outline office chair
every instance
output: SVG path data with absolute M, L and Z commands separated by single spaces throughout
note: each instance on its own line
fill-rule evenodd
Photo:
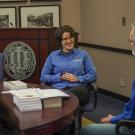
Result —
M 82 111 L 85 112 L 90 112 L 95 110 L 97 106 L 97 95 L 98 91 L 97 82 L 95 81 L 93 82 L 89 85 L 88 84 L 87 88 L 89 91 L 89 95 L 90 97 L 93 95 L 90 93 L 93 92 L 94 97 L 93 98 L 93 106 L 91 103 L 90 105 L 91 101 L 89 101 L 89 103 L 85 105 L 84 107 L 83 105 Z M 90 99 L 91 99 L 92 98 L 90 98 Z M 91 107 L 91 105 L 92 105 L 92 106 Z M 91 91 L 91 90 L 92 90 L 92 91 Z
M 75 135 L 79 135 L 80 129 L 82 126 L 82 119 L 83 113 L 87 112 L 91 112 L 95 110 L 97 106 L 97 101 L 98 91 L 97 82 L 95 81 L 91 82 L 93 83 L 88 84 L 87 88 L 89 91 L 89 103 L 82 107 L 79 106 L 77 112 L 75 120 L 76 125 L 75 123 L 75 131 L 76 131 Z M 93 100 L 91 103 L 91 98 L 94 94 Z M 93 91 L 93 95 L 92 93 Z
M 133 127 L 134 129 L 135 130 L 135 120 L 122 120 L 120 121 L 116 124 L 116 128 L 115 127 L 116 135 L 122 135 L 122 133 L 120 133 L 120 129 L 122 126 Z M 134 132 L 135 132 L 135 131 Z
M 4 54 L 2 53 L 0 53 L 0 80 L 1 82 L 4 78 Z

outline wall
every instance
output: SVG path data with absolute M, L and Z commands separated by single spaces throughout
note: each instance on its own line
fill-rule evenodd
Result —
M 82 33 L 83 37 L 82 36 L 82 41 L 89 43 L 94 43 L 102 45 L 114 47 L 119 48 L 130 49 L 129 45 L 128 44 L 128 40 L 127 35 L 128 37 L 128 31 L 131 23 L 135 21 L 135 17 L 134 10 L 135 1 L 133 0 L 101 0 L 103 1 L 95 0 L 84 0 L 86 1 L 81 1 L 81 20 L 82 26 L 81 24 L 82 29 Z M 122 23 L 122 17 L 126 17 L 126 26 L 123 26 Z
M 116 48 L 131 49 L 129 44 L 128 41 L 128 34 L 130 26 L 131 23 L 135 21 L 135 13 L 134 15 L 135 8 L 134 10 L 135 1 L 133 0 L 101 0 L 103 1 L 95 0 L 84 0 L 86 1 L 81 1 L 81 21 L 82 37 L 81 41 L 87 43 L 91 44 L 89 43 L 97 44 L 103 46 L 114 47 Z M 84 48 L 91 54 L 94 60 L 95 64 L 97 68 L 98 76 L 98 83 L 99 87 L 109 91 L 129 97 L 131 92 L 131 85 L 134 78 L 135 72 L 135 57 L 126 54 L 111 52 L 95 49 L 94 49 L 87 47 L 82 47 Z M 126 26 L 123 26 L 121 20 L 122 16 L 126 17 Z M 120 86 L 123 84 L 120 84 L 124 82 L 124 86 Z
M 130 55 L 117 53 L 105 51 L 103 50 L 94 49 L 86 47 L 80 47 L 87 50 L 92 57 L 94 61 L 94 63 L 97 69 L 98 82 L 98 86 L 103 89 L 107 90 L 114 93 L 122 95 L 128 97 L 130 96 L 132 85 L 132 83 L 135 78 L 135 69 L 134 71 L 135 65 L 135 57 L 134 57 Z
M 80 1 L 82 0 L 60 0 L 62 1 L 61 4 L 61 12 L 62 24 L 68 24 L 72 26 L 79 34 L 80 32 L 79 36 L 79 40 L 81 37 L 81 31 L 80 16 L 81 18 L 80 13 Z

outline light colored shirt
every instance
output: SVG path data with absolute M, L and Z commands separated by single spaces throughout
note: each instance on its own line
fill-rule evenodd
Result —
M 135 81 L 134 79 L 132 90 L 131 98 L 130 99 L 126 104 L 122 113 L 118 115 L 113 117 L 110 121 L 111 123 L 115 123 L 121 120 L 126 119 L 131 120 L 135 120 Z
M 53 51 L 47 58 L 41 73 L 40 81 L 43 82 L 51 84 L 53 87 L 61 89 L 61 88 L 77 86 L 84 85 L 88 84 L 88 83 L 93 81 L 96 80 L 96 70 L 94 66 L 93 62 L 90 56 L 86 51 L 78 49 L 73 49 L 72 51 L 68 53 L 64 53 L 60 50 Z M 61 80 L 61 75 L 65 72 L 71 73 L 76 76 L 79 80 L 78 82 L 68 82 L 70 81 Z

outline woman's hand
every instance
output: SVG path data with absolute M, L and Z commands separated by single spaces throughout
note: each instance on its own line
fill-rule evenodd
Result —
M 74 75 L 70 73 L 66 72 L 61 75 L 61 79 L 64 80 L 71 82 L 78 82 L 79 81 L 77 77 Z
M 113 116 L 110 114 L 107 115 L 109 116 L 101 118 L 100 122 L 101 121 L 103 123 L 110 123 L 110 119 L 111 120 Z

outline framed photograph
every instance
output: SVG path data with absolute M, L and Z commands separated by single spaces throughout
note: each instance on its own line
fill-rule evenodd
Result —
M 11 27 L 15 28 L 16 26 L 16 7 L 0 7 L 0 28 L 13 28 Z
M 20 27 L 25 28 L 42 28 L 55 27 L 59 27 L 60 23 L 60 5 L 42 5 L 38 6 L 36 5 L 34 6 L 20 6 L 19 9 L 19 18 L 20 16 L 19 21 Z
M 0 0 L 0 2 L 4 2 L 2 3 L 7 2 L 26 2 L 28 0 Z
M 33 2 L 42 1 L 50 1 L 48 2 L 55 1 L 62 1 L 60 0 L 29 0 Z

